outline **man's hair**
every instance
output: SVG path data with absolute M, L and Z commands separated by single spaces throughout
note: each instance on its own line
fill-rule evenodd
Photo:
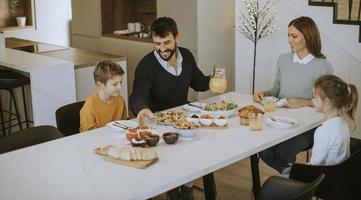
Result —
M 93 73 L 95 83 L 99 82 L 103 84 L 106 84 L 108 80 L 113 78 L 115 76 L 124 74 L 124 72 L 120 65 L 112 61 L 108 60 L 104 60 L 97 63 Z
M 165 17 L 160 17 L 155 20 L 151 25 L 150 29 L 152 36 L 158 36 L 162 38 L 163 38 L 171 34 L 175 37 L 178 35 L 178 30 L 176 22 L 171 18 L 169 17 L 163 16 Z

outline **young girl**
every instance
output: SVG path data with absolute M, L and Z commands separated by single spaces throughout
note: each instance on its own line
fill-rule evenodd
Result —
M 317 128 L 314 135 L 314 144 L 312 150 L 312 156 L 310 162 L 313 165 L 332 165 L 339 164 L 350 156 L 350 140 L 349 125 L 354 131 L 355 127 L 355 118 L 354 118 L 358 100 L 358 93 L 356 87 L 352 84 L 348 84 L 338 77 L 331 75 L 326 75 L 320 77 L 315 83 L 313 87 L 313 97 L 312 101 L 317 112 L 322 112 L 325 116 L 325 120 L 320 127 Z

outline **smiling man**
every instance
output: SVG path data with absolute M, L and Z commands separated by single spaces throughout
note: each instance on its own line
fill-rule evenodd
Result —
M 190 51 L 186 48 L 178 47 L 178 43 L 180 38 L 176 23 L 172 18 L 166 17 L 160 17 L 153 22 L 151 26 L 151 35 L 155 46 L 155 50 L 151 52 L 141 59 L 136 69 L 133 87 L 133 92 L 130 96 L 130 105 L 133 112 L 139 116 L 152 115 L 153 112 L 159 111 L 182 105 L 187 103 L 187 98 L 189 87 L 193 88 L 196 91 L 207 91 L 209 88 L 209 83 L 210 77 L 203 74 L 197 66 L 194 57 Z

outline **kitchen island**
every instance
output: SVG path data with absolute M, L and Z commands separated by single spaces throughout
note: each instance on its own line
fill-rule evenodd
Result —
M 102 60 L 111 60 L 120 64 L 125 72 L 121 93 L 128 104 L 127 79 L 127 75 L 126 61 L 125 57 L 89 51 L 75 48 L 65 47 L 55 45 L 15 38 L 6 38 L 6 50 L 0 53 L 0 65 L 16 70 L 29 75 L 31 80 L 30 88 L 32 107 L 32 112 L 34 125 L 55 125 L 55 110 L 64 105 L 78 101 L 83 101 L 95 91 L 95 86 L 93 78 L 93 71 L 96 63 Z

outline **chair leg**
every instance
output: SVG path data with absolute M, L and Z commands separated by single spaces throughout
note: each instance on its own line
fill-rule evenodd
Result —
M 309 150 L 307 148 L 306 153 L 306 163 L 310 162 L 309 161 Z
M 6 135 L 5 124 L 3 112 L 2 107 L 2 103 L 0 98 L 0 111 L 1 123 L 3 135 L 4 137 Z M 1 95 L 0 97 L 1 99 Z
M 26 104 L 25 93 L 24 86 L 21 86 L 22 90 L 23 102 L 24 107 L 24 111 L 25 119 L 26 127 L 29 128 L 29 122 L 27 108 Z
M 22 126 L 20 118 L 20 115 L 16 101 L 14 91 L 12 90 L 10 91 L 11 95 L 12 99 L 13 99 L 14 103 L 15 112 L 17 120 L 18 121 L 20 130 L 24 129 L 22 127 Z M 11 128 L 10 129 L 11 131 Z

